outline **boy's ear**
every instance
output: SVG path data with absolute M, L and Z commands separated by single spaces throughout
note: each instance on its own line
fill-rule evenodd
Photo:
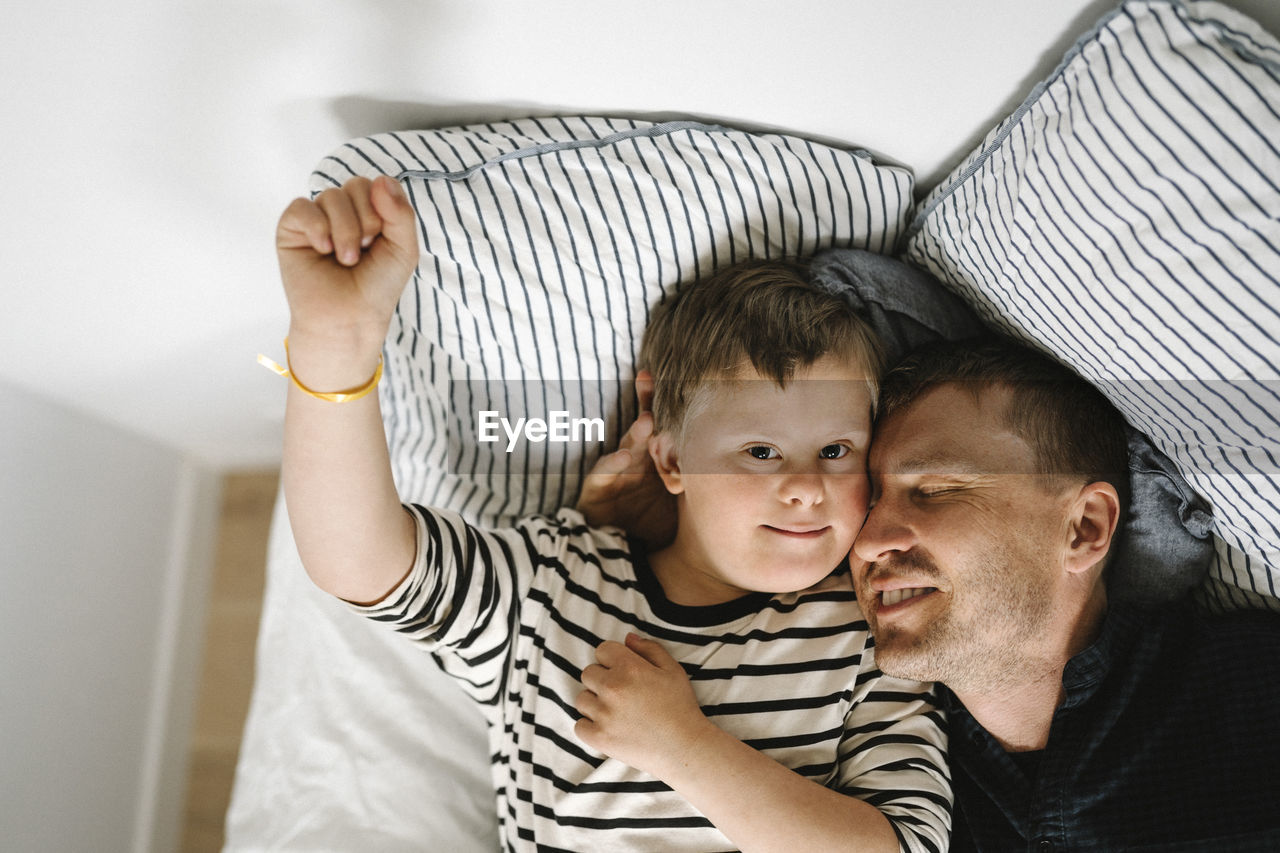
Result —
M 657 472 L 668 492 L 674 495 L 684 492 L 684 487 L 678 459 L 678 451 L 673 436 L 665 431 L 649 437 L 648 448 L 650 456 L 654 462 Z
M 1074 573 L 1083 572 L 1101 563 L 1107 555 L 1119 525 L 1120 508 L 1118 495 L 1111 484 L 1099 481 L 1090 483 L 1081 488 L 1072 506 L 1066 553 L 1066 569 Z

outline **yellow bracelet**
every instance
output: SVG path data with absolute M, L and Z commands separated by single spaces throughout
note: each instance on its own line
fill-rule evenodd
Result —
M 340 403 L 357 400 L 371 393 L 377 386 L 383 374 L 383 358 L 380 354 L 376 370 L 372 378 L 362 386 L 339 392 L 317 392 L 304 385 L 292 371 L 291 364 L 287 367 L 281 365 L 264 355 L 259 353 L 257 362 L 281 376 L 290 378 L 299 389 L 310 396 L 327 402 Z M 287 364 L 289 361 L 288 338 L 286 336 L 284 343 Z

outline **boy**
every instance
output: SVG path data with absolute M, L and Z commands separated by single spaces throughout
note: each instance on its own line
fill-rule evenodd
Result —
M 846 570 L 838 571 L 867 508 L 865 461 L 877 363 L 871 335 L 840 303 L 809 288 L 786 266 L 755 267 L 690 287 L 646 336 L 644 356 L 655 375 L 656 432 L 649 447 L 667 488 L 678 497 L 675 541 L 648 555 L 616 531 L 590 529 L 575 510 L 523 520 L 510 530 L 480 531 L 448 511 L 402 506 L 395 492 L 375 393 L 382 339 L 417 256 L 414 212 L 395 181 L 357 179 L 285 210 L 276 237 L 291 315 L 289 390 L 282 475 L 291 522 L 303 564 L 317 585 L 430 647 L 481 706 L 489 723 L 501 831 L 507 848 L 679 850 L 825 848 L 938 850 L 945 846 L 950 801 L 937 716 L 925 687 L 880 676 Z M 636 684 L 663 696 L 659 713 L 635 714 Z

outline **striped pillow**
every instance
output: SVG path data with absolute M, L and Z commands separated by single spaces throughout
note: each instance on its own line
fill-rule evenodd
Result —
M 1259 605 L 1275 608 L 1280 567 L 1280 383 L 1276 383 L 1280 354 L 1280 44 L 1247 18 L 1217 3 L 1131 0 L 1107 17 L 1069 52 L 1057 70 L 945 181 L 925 199 L 908 235 L 905 254 L 963 296 L 989 322 L 1063 360 L 1102 388 L 1135 426 L 1147 433 L 1213 507 L 1218 538 L 1208 591 L 1216 607 Z
M 313 193 L 338 185 L 354 175 L 388 174 L 401 179 L 419 213 L 421 261 L 399 305 L 386 346 L 382 402 L 398 487 L 406 500 L 454 509 L 475 523 L 490 527 L 574 501 L 581 476 L 635 416 L 631 384 L 639 341 L 653 306 L 682 283 L 748 257 L 806 256 L 833 246 L 891 251 L 903 232 L 913 204 L 911 173 L 875 163 L 865 152 L 833 148 L 793 136 L 751 133 L 689 122 L 652 123 L 598 118 L 556 118 L 427 131 L 388 133 L 351 141 L 321 163 L 312 177 Z M 549 429 L 512 441 L 501 420 L 514 427 L 520 418 L 541 420 Z

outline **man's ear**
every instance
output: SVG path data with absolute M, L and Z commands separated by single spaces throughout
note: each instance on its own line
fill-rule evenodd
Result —
M 1099 481 L 1087 484 L 1081 488 L 1072 506 L 1067 546 L 1066 567 L 1069 572 L 1077 573 L 1086 571 L 1099 563 L 1107 556 L 1120 522 L 1120 506 L 1117 492 L 1111 484 Z
M 674 495 L 684 492 L 684 486 L 678 458 L 678 450 L 674 439 L 670 432 L 665 431 L 651 436 L 648 443 L 649 453 L 654 462 L 657 472 L 668 492 Z

